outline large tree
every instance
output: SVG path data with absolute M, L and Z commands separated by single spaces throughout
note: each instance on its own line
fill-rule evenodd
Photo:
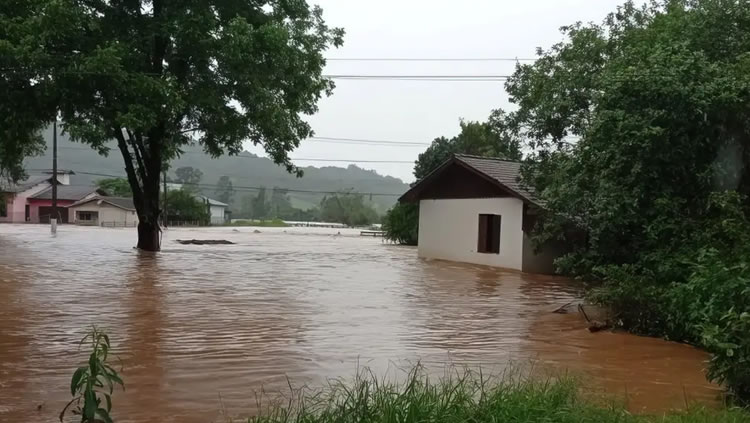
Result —
M 325 49 L 342 44 L 343 30 L 326 27 L 319 7 L 310 8 L 305 1 L 195 0 L 140 0 L 123 1 L 101 0 L 29 0 L 3 2 L 0 8 L 0 59 L 3 72 L 0 78 L 2 122 L 2 137 L 14 136 L 20 142 L 0 144 L 14 148 L 12 159 L 34 148 L 37 131 L 59 115 L 70 138 L 89 145 L 106 155 L 106 141 L 114 138 L 122 158 L 139 218 L 138 247 L 147 250 L 159 250 L 159 178 L 166 164 L 178 155 L 182 146 L 198 141 L 211 156 L 240 153 L 244 140 L 263 146 L 270 157 L 289 171 L 300 173 L 287 154 L 313 132 L 301 115 L 315 113 L 318 99 L 332 91 L 333 83 L 322 75 Z
M 516 119 L 533 152 L 523 172 L 525 182 L 534 187 L 548 209 L 536 229 L 539 242 L 551 238 L 567 240 L 576 250 L 557 261 L 560 271 L 588 279 L 595 287 L 593 298 L 615 308 L 618 322 L 631 330 L 701 345 L 713 354 L 708 374 L 711 379 L 726 385 L 739 399 L 750 400 L 750 199 L 750 9 L 746 0 L 662 0 L 638 8 L 629 1 L 600 24 L 576 25 L 564 28 L 566 40 L 542 52 L 536 63 L 520 66 L 505 87 L 518 107 Z
M 230 178 L 226 175 L 220 177 L 217 183 L 216 190 L 217 200 L 218 200 L 227 204 L 232 204 L 234 196 L 234 191 L 232 182 Z

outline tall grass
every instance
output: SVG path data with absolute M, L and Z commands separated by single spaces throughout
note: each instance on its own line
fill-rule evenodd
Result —
M 261 408 L 261 415 L 248 419 L 249 423 L 405 423 L 414 422 L 455 423 L 487 422 L 508 423 L 615 423 L 750 423 L 750 414 L 741 410 L 711 410 L 701 409 L 661 416 L 633 416 L 622 407 L 595 401 L 581 395 L 577 381 L 569 377 L 541 380 L 506 375 L 500 378 L 487 377 L 479 371 L 456 369 L 446 377 L 432 381 L 423 367 L 417 366 L 409 372 L 404 382 L 398 383 L 378 379 L 368 370 L 359 371 L 353 381 L 334 380 L 318 391 L 298 390 L 282 402 L 277 400 Z

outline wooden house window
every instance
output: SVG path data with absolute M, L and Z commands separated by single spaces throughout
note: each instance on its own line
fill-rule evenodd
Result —
M 483 214 L 479 214 L 478 237 L 478 243 L 477 252 L 491 254 L 499 254 L 500 250 L 501 226 L 502 215 Z

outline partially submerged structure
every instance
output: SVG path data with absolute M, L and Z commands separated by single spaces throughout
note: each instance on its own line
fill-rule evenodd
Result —
M 543 204 L 536 198 L 533 192 L 521 186 L 519 182 L 521 164 L 513 161 L 464 155 L 455 155 L 416 184 L 400 198 L 400 202 L 418 202 L 420 206 L 419 218 L 418 253 L 420 257 L 478 264 L 517 270 L 532 273 L 554 273 L 553 260 L 565 251 L 561 245 L 547 245 L 540 251 L 535 251 L 529 235 Z

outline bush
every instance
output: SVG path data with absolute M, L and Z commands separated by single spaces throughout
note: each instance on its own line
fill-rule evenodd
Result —
M 712 249 L 702 253 L 694 267 L 694 272 L 686 284 L 676 285 L 672 290 L 671 319 L 676 322 L 672 325 L 692 334 L 696 342 L 712 353 L 708 375 L 714 381 L 726 385 L 737 399 L 750 401 L 750 261 L 750 256 L 728 257 L 719 255 L 718 250 Z
M 708 375 L 710 379 L 727 387 L 730 393 L 740 402 L 750 401 L 750 226 L 743 207 L 744 199 L 735 192 L 714 193 L 708 202 L 700 225 L 695 222 L 684 222 L 694 229 L 672 245 L 644 255 L 638 264 L 601 266 L 595 271 L 604 281 L 603 285 L 592 291 L 591 298 L 597 302 L 609 305 L 616 311 L 620 325 L 636 333 L 660 336 L 676 341 L 689 343 L 705 349 L 712 354 Z
M 391 209 L 386 214 L 383 219 L 383 229 L 385 232 L 385 238 L 400 244 L 409 245 L 417 245 L 418 241 L 418 230 L 419 208 L 418 204 L 406 203 L 398 203 Z

